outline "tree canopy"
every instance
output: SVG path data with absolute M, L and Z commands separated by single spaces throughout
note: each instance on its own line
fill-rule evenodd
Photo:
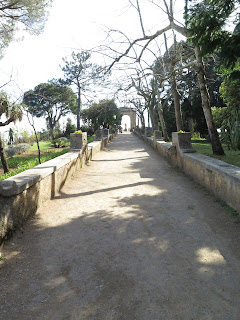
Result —
M 227 67 L 233 68 L 239 60 L 240 56 L 240 27 L 239 14 L 232 18 L 234 11 L 239 4 L 240 0 L 205 0 L 198 2 L 190 0 L 186 0 L 185 14 L 186 24 L 189 34 L 189 38 L 195 46 L 199 46 L 203 55 L 210 54 L 217 50 L 219 54 L 220 63 Z M 232 30 L 228 31 L 226 28 L 230 17 L 234 20 L 230 23 Z
M 121 113 L 116 104 L 113 100 L 102 100 L 98 103 L 93 103 L 89 108 L 84 110 L 85 112 L 85 116 L 86 120 L 88 120 L 95 130 L 100 129 L 98 128 L 102 125 L 105 127 L 107 127 L 115 125 L 115 124 L 120 126 L 122 117 Z
M 76 96 L 71 88 L 52 82 L 42 83 L 38 85 L 32 90 L 28 91 L 24 93 L 23 103 L 27 106 L 27 110 L 33 115 L 37 117 L 46 117 L 47 123 L 49 127 L 51 134 L 52 138 L 54 138 L 54 129 L 61 117 L 76 109 Z
M 13 39 L 17 30 L 24 30 L 36 35 L 42 32 L 46 21 L 47 15 L 47 8 L 53 0 L 0 0 L 0 56 L 3 55 L 3 51 L 9 44 Z

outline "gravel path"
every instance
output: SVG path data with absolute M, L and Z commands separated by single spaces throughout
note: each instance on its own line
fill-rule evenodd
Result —
M 44 205 L 35 218 L 25 225 L 22 232 L 17 232 L 14 237 L 4 244 L 3 251 L 5 258 L 1 263 L 0 274 L 0 319 L 37 320 L 47 319 L 56 320 L 68 319 L 135 320 L 240 320 L 240 226 L 212 196 L 178 171 L 174 169 L 153 150 L 136 137 L 128 133 L 117 136 L 103 151 L 96 155 L 95 159 L 64 187 L 61 194 Z

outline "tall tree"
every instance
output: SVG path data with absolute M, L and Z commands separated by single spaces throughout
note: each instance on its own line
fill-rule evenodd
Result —
M 102 79 L 102 73 L 103 69 L 99 66 L 90 62 L 91 54 L 89 51 L 82 51 L 78 53 L 72 52 L 71 59 L 63 58 L 64 65 L 61 68 L 64 74 L 64 78 L 63 83 L 70 85 L 74 85 L 77 89 L 77 95 L 78 99 L 77 106 L 77 130 L 81 129 L 80 128 L 80 124 L 82 101 L 82 94 L 85 94 L 91 90 L 91 85 L 95 85 L 98 80 Z
M 29 113 L 37 117 L 45 117 L 50 130 L 51 137 L 54 139 L 54 129 L 61 117 L 76 109 L 76 96 L 71 88 L 63 85 L 57 84 L 53 82 L 49 82 L 40 84 L 33 89 L 24 93 L 23 103 L 25 104 L 27 109 Z
M 51 4 L 52 0 L 1 0 L 0 3 L 0 56 L 2 56 L 4 48 L 6 48 L 13 39 L 17 30 L 19 29 L 23 29 L 31 33 L 36 35 L 42 32 L 47 16 L 47 7 Z
M 94 103 L 87 109 L 85 109 L 86 113 L 86 117 L 89 121 L 95 130 L 99 129 L 100 125 L 104 125 L 105 127 L 109 126 L 113 126 L 114 124 L 119 125 L 121 124 L 122 115 L 116 104 L 113 100 L 102 100 L 98 103 Z
M 187 0 L 186 0 L 185 11 L 185 15 L 186 25 L 188 29 L 189 39 L 194 45 L 199 47 L 202 55 L 211 54 L 217 49 L 220 63 L 227 67 L 231 66 L 232 68 L 236 64 L 240 57 L 240 23 L 238 10 L 236 10 L 240 3 L 240 0 L 203 0 L 197 3 Z M 230 16 L 231 18 L 232 31 L 226 31 L 226 26 L 229 22 Z M 232 16 L 235 14 L 235 22 Z
M 174 30 L 179 33 L 185 37 L 189 37 L 188 29 L 177 21 L 174 17 L 174 1 L 170 0 L 167 4 L 167 0 L 163 0 L 163 7 L 157 4 L 160 9 L 167 14 L 167 16 L 169 23 L 167 26 L 159 30 L 154 33 L 141 37 L 129 42 L 129 44 L 123 53 L 116 58 L 115 56 L 114 60 L 109 67 L 109 70 L 124 57 L 129 56 L 131 51 L 134 51 L 134 47 L 143 47 L 138 55 L 137 61 L 140 61 L 145 51 L 149 51 L 150 46 L 155 40 L 166 32 L 170 30 Z M 206 83 L 205 69 L 203 61 L 203 57 L 198 47 L 196 47 L 195 50 L 197 71 L 198 75 L 198 79 L 202 102 L 202 106 L 207 124 L 210 138 L 211 138 L 212 148 L 214 154 L 225 154 L 221 144 L 213 119 L 210 106 L 210 99 Z M 156 4 L 153 0 L 152 4 Z M 138 7 L 135 8 L 139 11 L 139 10 Z
M 23 116 L 22 110 L 20 106 L 15 104 L 11 104 L 6 94 L 2 92 L 0 95 L 0 127 L 5 126 L 6 126 L 12 122 L 14 122 L 17 120 L 22 120 L 22 114 Z M 4 173 L 8 173 L 9 169 L 6 157 L 4 150 L 4 145 L 0 135 L 0 156 L 4 172 Z M 4 120 L 1 119 L 3 116 Z

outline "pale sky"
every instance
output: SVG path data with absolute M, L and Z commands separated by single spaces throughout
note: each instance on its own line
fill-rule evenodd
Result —
M 91 48 L 103 43 L 108 29 L 115 29 L 120 30 L 127 34 L 129 38 L 141 37 L 142 35 L 137 13 L 133 8 L 130 8 L 128 0 L 89 0 L 85 1 L 77 0 L 54 0 L 44 32 L 38 36 L 32 36 L 25 34 L 24 41 L 12 42 L 5 52 L 5 56 L 0 62 L 0 85 L 6 82 L 12 73 L 13 82 L 3 89 L 11 93 L 14 98 L 20 96 L 24 92 L 33 88 L 40 83 L 45 82 L 55 77 L 61 76 L 59 66 L 62 62 L 62 58 L 70 55 L 73 50 L 76 51 Z M 143 17 L 143 21 L 146 27 L 146 33 L 160 29 L 167 24 L 166 16 L 160 9 L 153 5 L 149 5 L 149 0 L 142 0 L 140 3 Z M 184 0 L 175 1 L 177 6 L 176 11 L 177 12 L 184 7 Z

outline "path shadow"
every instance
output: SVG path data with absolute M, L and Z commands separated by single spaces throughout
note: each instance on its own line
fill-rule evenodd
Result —
M 129 158 L 125 168 L 139 173 L 140 178 L 139 183 L 123 183 L 118 186 L 109 188 L 101 187 L 96 191 L 63 193 L 50 203 L 53 216 L 49 226 L 41 222 L 37 216 L 27 225 L 24 234 L 16 234 L 12 241 L 16 245 L 8 246 L 10 260 L 1 267 L 1 313 L 10 319 L 77 319 L 132 320 L 136 319 L 183 320 L 197 319 L 204 320 L 239 320 L 239 304 L 240 292 L 239 288 L 240 272 L 239 268 L 240 256 L 238 248 L 240 240 L 239 225 L 234 224 L 214 198 L 180 173 L 174 170 L 151 149 L 133 139 L 129 134 L 129 142 L 138 151 L 143 149 L 144 157 Z M 85 197 L 94 202 L 94 193 L 105 193 L 110 190 L 112 196 L 106 209 L 96 207 L 88 210 L 84 205 Z M 109 145 L 110 150 L 123 150 L 123 140 L 116 144 Z M 129 195 L 122 196 L 120 191 L 129 187 Z M 79 198 L 78 206 L 73 206 L 71 201 L 75 198 Z M 138 187 L 136 193 L 130 193 L 133 187 Z M 142 187 L 147 187 L 150 192 L 146 193 Z M 67 220 L 63 218 L 68 211 Z

